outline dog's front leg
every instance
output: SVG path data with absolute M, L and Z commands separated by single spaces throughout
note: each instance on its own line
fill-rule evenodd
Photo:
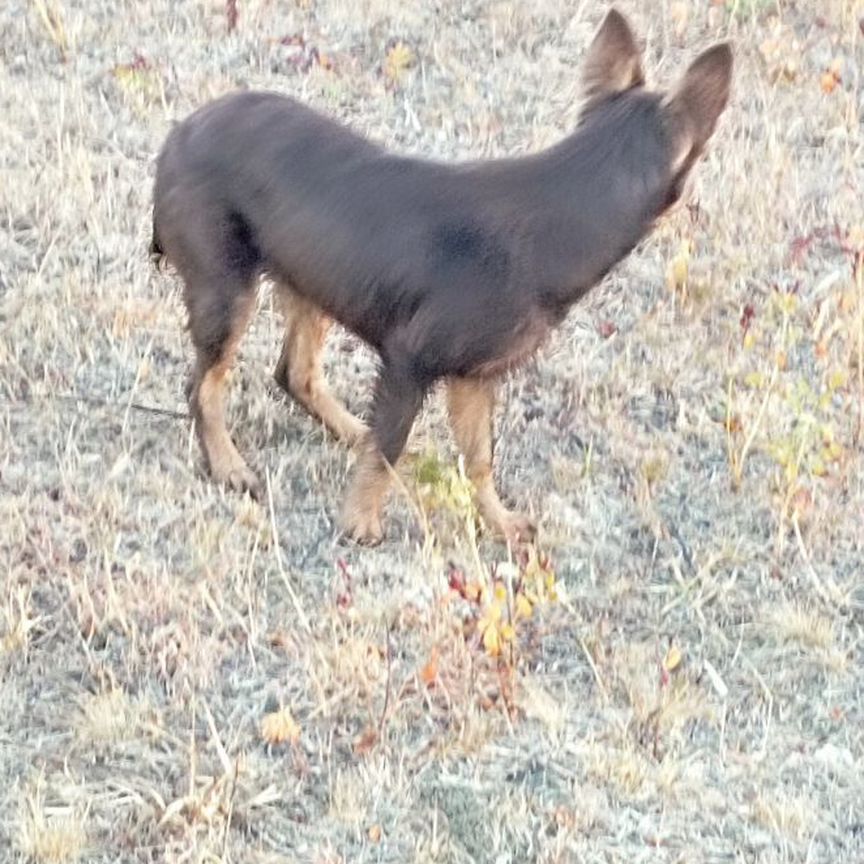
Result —
M 448 384 L 448 408 L 451 426 L 457 445 L 465 457 L 466 472 L 475 489 L 475 501 L 481 516 L 489 529 L 494 533 L 511 542 L 530 541 L 536 533 L 535 525 L 527 516 L 506 508 L 501 501 L 495 487 L 492 471 L 493 447 L 492 425 L 494 404 L 494 382 L 488 379 L 452 378 Z
M 403 450 L 415 418 L 423 402 L 427 386 L 416 379 L 411 370 L 411 365 L 405 357 L 397 362 L 384 363 L 376 383 L 370 429 L 365 437 L 343 507 L 342 522 L 344 530 L 354 541 L 367 545 L 375 545 L 383 539 L 381 514 L 390 484 L 390 471 L 396 464 Z

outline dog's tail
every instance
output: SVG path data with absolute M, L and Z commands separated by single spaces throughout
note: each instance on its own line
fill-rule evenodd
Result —
M 149 248 L 149 255 L 151 263 L 158 270 L 163 270 L 166 263 L 166 256 L 159 236 L 156 221 L 155 212 L 154 210 L 151 240 Z

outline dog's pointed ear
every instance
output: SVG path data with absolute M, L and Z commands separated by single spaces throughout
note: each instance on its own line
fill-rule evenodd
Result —
M 675 143 L 677 155 L 675 165 L 676 169 L 689 159 L 694 160 L 701 152 L 714 131 L 719 118 L 729 100 L 733 65 L 733 53 L 729 43 L 718 43 L 698 56 L 687 70 L 677 88 L 667 99 L 667 109 L 673 117 L 677 138 Z
M 585 98 L 592 99 L 625 91 L 645 82 L 641 64 L 641 54 L 632 31 L 625 17 L 613 7 L 606 15 L 591 44 L 583 67 L 582 86 Z

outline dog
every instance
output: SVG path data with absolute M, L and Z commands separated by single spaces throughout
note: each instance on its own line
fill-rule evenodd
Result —
M 523 157 L 449 164 L 395 155 L 290 98 L 270 92 L 237 92 L 208 103 L 172 129 L 158 157 L 154 191 L 152 254 L 168 260 L 181 275 L 196 360 L 188 397 L 205 459 L 214 479 L 256 497 L 262 489 L 227 432 L 223 404 L 227 375 L 256 304 L 259 277 L 270 278 L 285 318 L 284 342 L 275 371 L 276 382 L 339 438 L 359 448 L 342 513 L 343 530 L 355 541 L 373 545 L 383 538 L 382 513 L 391 477 L 423 400 L 436 381 L 446 380 L 449 419 L 485 525 L 511 542 L 531 540 L 536 529 L 529 518 L 504 506 L 493 483 L 493 412 L 496 380 L 528 359 L 574 304 L 649 233 L 656 220 L 681 197 L 685 181 L 710 138 L 729 98 L 733 62 L 730 44 L 720 42 L 699 55 L 670 93 L 646 90 L 640 50 L 626 19 L 614 8 L 607 13 L 589 48 L 581 76 L 585 103 L 574 132 L 547 150 Z M 331 394 L 322 375 L 321 353 L 327 329 L 334 319 L 374 349 L 381 358 L 367 427 Z

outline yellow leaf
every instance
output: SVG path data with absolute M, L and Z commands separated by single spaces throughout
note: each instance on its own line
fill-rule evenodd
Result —
M 827 474 L 827 469 L 822 459 L 817 456 L 811 459 L 810 470 L 813 475 L 820 477 Z
M 779 294 L 779 303 L 781 310 L 786 314 L 791 316 L 797 308 L 798 304 L 798 300 L 797 295 L 790 293 Z
M 494 624 L 490 624 L 483 632 L 483 644 L 485 649 L 490 656 L 499 656 L 501 649 L 501 641 L 498 627 Z
M 765 383 L 765 376 L 760 372 L 754 371 L 749 373 L 745 377 L 744 382 L 746 386 L 752 389 L 761 389 Z
M 673 644 L 669 648 L 664 659 L 663 664 L 666 670 L 670 672 L 674 671 L 681 663 L 682 659 L 682 655 L 680 650 L 677 646 Z
M 414 62 L 414 56 L 412 50 L 403 41 L 397 41 L 387 52 L 384 67 L 384 71 L 387 78 L 394 83 L 399 82 L 405 70 L 409 68 Z
M 679 251 L 672 259 L 667 268 L 667 285 L 670 291 L 678 291 L 682 290 L 686 287 L 689 275 L 689 263 L 692 247 L 692 243 L 688 240 L 683 240 Z
M 829 67 L 824 71 L 820 77 L 820 85 L 823 93 L 830 94 L 842 80 L 841 74 L 843 66 L 843 62 L 841 58 L 836 58 Z
M 836 370 L 829 376 L 828 385 L 829 390 L 834 391 L 845 386 L 848 379 L 846 372 L 842 370 Z
M 822 73 L 820 77 L 820 86 L 823 93 L 830 94 L 836 87 L 840 80 L 834 73 L 829 70 Z
M 515 602 L 515 614 L 517 618 L 530 618 L 533 611 L 533 607 L 531 601 L 524 595 L 520 593 L 517 596 Z
M 266 714 L 262 720 L 261 727 L 261 737 L 269 744 L 279 744 L 289 741 L 294 744 L 299 740 L 301 729 L 287 708 L 283 708 L 277 711 Z
M 833 442 L 824 449 L 825 457 L 830 461 L 839 461 L 843 454 L 843 448 L 838 442 Z

